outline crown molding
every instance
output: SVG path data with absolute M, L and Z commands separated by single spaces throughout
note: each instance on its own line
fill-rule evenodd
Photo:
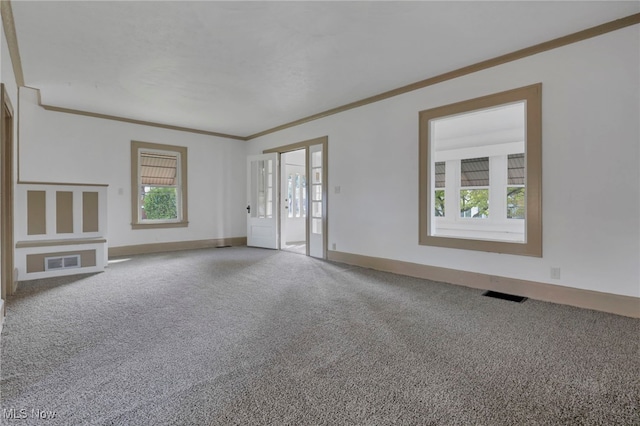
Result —
M 218 137 L 246 141 L 245 137 L 234 135 L 186 127 L 134 119 L 87 111 L 49 105 L 42 103 L 41 93 L 40 89 L 29 86 L 24 86 L 24 87 L 37 91 L 37 102 L 39 106 L 49 111 L 85 116 L 102 119 L 118 121 L 133 124 L 155 127 L 166 129 L 186 132 Z
M 198 134 L 237 140 L 246 141 L 246 137 L 210 131 L 155 122 L 127 118 L 123 117 L 85 111 L 61 107 L 43 104 L 39 102 L 39 105 L 46 110 L 63 113 L 79 115 L 102 119 L 118 121 L 127 123 L 154 127 Z M 38 96 L 40 99 L 39 89 L 38 89 Z
M 14 19 L 10 0 L 0 0 L 0 12 L 5 35 L 16 80 L 17 87 L 26 87 L 37 91 L 38 105 L 46 110 L 110 120 L 123 122 L 166 129 L 186 132 L 231 139 L 246 141 L 246 137 L 192 128 L 134 119 L 123 117 L 80 110 L 43 104 L 41 100 L 41 93 L 39 88 L 26 86 L 24 78 L 23 70 L 19 51 Z
M 148 126 L 238 140 L 247 141 L 286 129 L 400 95 L 463 76 L 564 46 L 595 37 L 640 23 L 640 13 L 631 15 L 564 36 L 454 70 L 407 85 L 315 114 L 256 133 L 246 136 L 241 136 L 140 120 L 68 108 L 42 104 L 40 93 L 40 89 L 32 88 L 38 91 L 38 104 L 46 110 L 118 121 Z M 0 0 L 0 10 L 16 79 L 16 83 L 20 87 L 25 85 L 11 5 L 9 0 Z
M 623 18 L 612 21 L 529 47 L 454 70 L 407 85 L 372 96 L 367 98 L 334 108 L 250 135 L 245 138 L 251 140 L 262 136 L 323 118 L 356 108 L 400 95 L 490 68 L 530 56 L 588 39 L 640 23 L 640 12 Z
M 0 12 L 2 19 L 3 26 L 6 39 L 13 68 L 17 86 L 20 87 L 25 85 L 24 77 L 19 50 L 11 4 L 9 0 L 0 0 Z

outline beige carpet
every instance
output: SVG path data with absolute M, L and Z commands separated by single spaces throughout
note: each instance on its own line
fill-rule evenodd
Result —
M 481 291 L 324 262 L 296 254 L 239 247 L 141 256 L 110 265 L 104 274 L 22 283 L 16 296 L 10 299 L 1 342 L 1 393 L 4 423 L 62 425 L 254 425 L 258 424 L 323 425 L 451 424 L 504 425 L 547 424 L 640 425 L 640 367 L 639 350 L 640 320 L 530 300 L 520 304 L 481 296 Z M 54 419 L 36 420 L 32 410 L 57 413 Z M 6 420 L 7 413 L 20 414 L 22 409 L 28 416 L 23 420 Z

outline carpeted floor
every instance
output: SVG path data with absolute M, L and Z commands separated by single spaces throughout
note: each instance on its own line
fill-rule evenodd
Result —
M 306 255 L 306 242 L 302 241 L 303 242 L 288 242 L 281 246 L 281 250 Z
M 256 425 L 261 424 L 320 425 L 413 425 L 507 425 L 546 424 L 640 425 L 640 320 L 530 300 L 520 304 L 481 296 L 482 291 L 325 262 L 291 253 L 236 247 L 141 256 L 111 264 L 105 273 L 22 283 L 17 294 L 10 299 L 1 341 L 1 393 L 4 424 L 99 425 Z M 36 420 L 34 410 L 55 412 L 54 419 Z M 7 420 L 12 414 L 25 420 Z

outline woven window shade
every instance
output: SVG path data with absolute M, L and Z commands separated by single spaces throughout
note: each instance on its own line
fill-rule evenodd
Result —
M 446 163 L 444 162 L 436 162 L 435 165 L 435 187 L 438 188 L 444 188 L 445 186 L 445 181 Z
M 525 157 L 523 152 L 519 154 L 514 154 L 508 155 L 508 185 L 525 185 Z
M 140 164 L 141 170 L 140 183 L 143 185 L 154 185 L 171 186 L 177 184 L 177 168 L 178 156 L 174 155 L 151 152 L 141 152 L 140 157 Z
M 489 186 L 489 157 L 483 157 L 481 158 L 465 159 L 461 160 L 461 186 L 466 187 Z

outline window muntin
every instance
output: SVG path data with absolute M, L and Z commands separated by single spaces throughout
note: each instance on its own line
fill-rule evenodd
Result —
M 420 244 L 537 256 L 541 256 L 541 84 L 530 86 L 420 112 Z
M 164 227 L 187 226 L 186 181 L 187 149 L 183 147 L 132 141 L 132 225 L 134 229 L 153 227 Z

